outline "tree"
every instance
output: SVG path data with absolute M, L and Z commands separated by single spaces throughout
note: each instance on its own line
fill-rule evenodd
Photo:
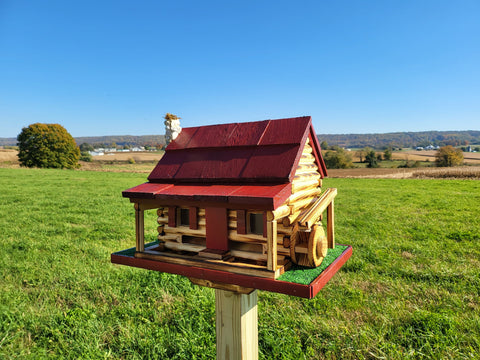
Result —
M 365 162 L 367 163 L 367 167 L 370 168 L 375 168 L 379 167 L 378 163 L 377 162 L 377 158 L 374 150 L 369 150 L 371 151 L 368 151 L 365 157 Z
M 387 148 L 384 152 L 383 156 L 384 160 L 388 160 L 387 161 L 392 159 L 392 152 L 390 148 Z
M 49 124 L 35 123 L 23 128 L 21 132 L 17 137 L 19 149 L 18 157 L 22 166 L 30 167 L 49 168 L 73 168 L 78 167 L 78 162 L 80 155 L 80 151 L 73 138 L 64 127 L 58 124 Z
M 322 141 L 320 145 L 321 149 L 323 150 L 327 150 L 329 146 L 328 145 L 327 141 Z
M 437 167 L 449 167 L 461 165 L 463 164 L 464 157 L 462 151 L 459 149 L 457 149 L 450 145 L 446 145 L 448 146 L 441 147 L 437 152 L 435 156 L 436 160 L 435 160 Z
M 91 144 L 87 143 L 82 143 L 79 147 L 81 152 L 83 152 L 94 151 L 94 147 Z
M 363 163 L 364 160 L 363 159 L 365 155 L 365 151 L 363 150 L 359 150 L 355 152 L 355 157 L 356 155 L 359 159 L 359 162 L 362 163 Z
M 337 147 L 335 151 L 327 151 L 324 156 L 324 160 L 326 165 L 328 169 L 337 169 L 352 168 L 353 166 L 351 154 L 347 152 L 343 149 Z

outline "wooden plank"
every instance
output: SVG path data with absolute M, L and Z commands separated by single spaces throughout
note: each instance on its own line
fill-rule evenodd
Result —
M 299 216 L 298 221 L 300 225 L 305 226 L 309 229 L 315 223 L 323 212 L 335 197 L 337 193 L 337 189 L 333 188 L 329 188 L 321 195 L 314 205 L 313 205 Z
M 222 360 L 226 359 L 233 360 L 251 360 L 258 359 L 258 321 L 257 298 L 257 291 L 254 291 L 247 295 L 225 290 L 215 289 L 216 307 L 216 332 L 217 360 Z
M 171 250 L 178 251 L 199 252 L 206 249 L 206 247 L 201 245 L 192 244 L 186 243 L 182 243 L 166 241 L 164 244 L 165 248 Z
M 293 181 L 292 188 L 292 193 L 294 193 L 298 192 L 302 190 L 311 189 L 318 187 L 319 183 L 319 179 L 312 179 L 310 180 L 294 182 Z
M 273 211 L 269 212 L 267 212 L 267 219 L 268 221 L 280 219 L 290 214 L 290 207 L 287 205 L 282 205 Z
M 203 279 L 198 279 L 190 277 L 189 280 L 194 284 L 200 286 L 206 287 L 223 290 L 230 291 L 241 294 L 249 294 L 255 290 L 254 288 L 248 288 L 237 285 L 230 284 L 224 283 L 213 282 L 209 280 Z
M 177 225 L 177 217 L 176 219 L 177 213 L 177 208 L 172 206 L 173 207 L 169 207 L 168 216 L 168 226 L 171 227 L 176 227 Z
M 166 234 L 164 235 L 158 235 L 158 240 L 163 241 L 174 241 L 180 243 L 182 242 L 182 235 L 180 234 Z
M 267 269 L 271 270 L 275 270 L 277 266 L 277 220 L 267 221 Z
M 164 226 L 164 229 L 163 229 L 166 234 L 176 234 L 192 236 L 206 237 L 206 227 L 199 227 L 199 228 L 195 230 L 191 229 L 190 228 L 185 226 L 179 227 L 169 228 L 171 227 Z
M 291 194 L 287 200 L 287 204 L 289 205 L 294 203 L 300 199 L 312 197 L 314 197 L 320 194 L 321 192 L 321 188 L 315 188 L 311 189 L 307 189 Z
M 267 212 L 263 212 L 263 237 L 267 237 L 268 236 L 267 233 Z
M 144 251 L 144 211 L 140 209 L 140 208 L 137 203 L 136 205 L 135 203 L 135 213 L 136 245 L 136 250 L 139 251 Z
M 228 250 L 228 223 L 227 208 L 214 208 L 206 207 L 206 243 L 208 249 L 223 250 Z
M 330 204 L 327 208 L 327 232 L 328 248 L 332 248 L 332 250 L 335 246 L 335 240 L 334 221 L 335 223 L 334 214 L 334 201 L 333 198 Z
M 320 174 L 316 171 L 310 171 L 306 172 L 300 173 L 295 173 L 295 175 L 293 180 L 294 184 L 296 182 L 306 181 L 314 179 L 320 179 Z
M 198 208 L 196 207 L 191 206 L 190 208 L 189 206 L 189 227 L 194 230 L 198 229 L 198 212 L 197 214 Z
M 228 236 L 230 240 L 248 243 L 265 243 L 267 242 L 267 238 L 262 235 L 256 234 L 237 234 L 236 230 L 231 230 L 228 232 Z M 282 241 L 283 243 L 283 235 L 277 235 L 277 242 L 281 243 Z
M 237 210 L 237 233 L 240 234 L 247 234 L 247 231 L 246 210 Z
M 264 277 L 273 279 L 279 276 L 283 273 L 283 268 L 277 269 L 277 272 L 270 271 L 264 266 L 244 263 L 228 262 L 220 260 L 189 256 L 176 253 L 171 253 L 145 250 L 144 252 L 139 252 L 135 253 L 135 257 L 145 259 L 149 259 L 162 262 L 181 265 L 189 267 L 199 267 L 205 269 L 217 270 L 222 271 L 227 271 L 231 273 L 241 274 L 260 277 Z M 189 273 L 189 275 L 195 277 L 195 273 Z
M 244 274 L 242 269 L 237 272 L 225 271 L 217 269 L 209 269 L 200 267 L 198 262 L 186 265 L 124 255 L 117 253 L 111 254 L 111 263 L 157 271 L 170 273 L 200 279 L 205 279 L 214 282 L 232 284 L 245 287 L 253 287 L 257 289 L 310 299 L 314 297 L 331 278 L 352 255 L 352 247 L 348 246 L 346 250 L 326 269 L 309 285 L 304 285 L 281 281 L 270 278 Z
M 316 200 L 318 198 L 312 197 L 307 197 L 309 198 L 300 199 L 293 203 L 288 205 L 291 210 L 291 211 L 290 215 L 302 210 L 304 209 L 302 208 L 306 208 L 313 204 Z

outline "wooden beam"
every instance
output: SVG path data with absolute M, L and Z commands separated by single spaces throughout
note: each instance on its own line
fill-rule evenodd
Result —
M 292 194 L 287 200 L 287 204 L 289 204 L 289 205 L 294 203 L 300 199 L 311 197 L 315 197 L 321 193 L 321 189 L 319 188 L 314 188 L 312 189 L 308 189 L 297 192 Z
M 135 207 L 135 211 L 136 241 L 136 251 L 140 252 L 144 251 L 144 209 L 143 211 L 137 202 L 134 207 Z
M 301 190 L 313 188 L 315 188 L 317 187 L 319 183 L 319 179 L 317 178 L 311 178 L 313 179 L 302 181 L 294 181 L 292 184 L 292 193 L 295 193 Z
M 322 213 L 333 200 L 337 194 L 337 189 L 333 188 L 328 188 L 319 198 L 314 205 L 313 205 L 299 216 L 298 221 L 301 226 L 305 226 L 310 229 L 316 221 L 317 222 Z
M 267 269 L 270 270 L 275 271 L 277 267 L 277 220 L 267 221 Z
M 276 220 L 284 217 L 289 215 L 290 213 L 290 209 L 288 205 L 283 205 L 272 211 L 267 212 L 267 221 Z
M 233 360 L 243 360 L 258 359 L 258 327 L 257 292 L 256 290 L 248 294 L 244 294 L 218 289 L 215 290 L 216 304 L 216 316 L 217 360 L 222 360 L 226 359 Z
M 327 208 L 327 232 L 328 248 L 332 248 L 332 250 L 335 246 L 334 222 L 334 201 L 333 198 L 330 204 Z

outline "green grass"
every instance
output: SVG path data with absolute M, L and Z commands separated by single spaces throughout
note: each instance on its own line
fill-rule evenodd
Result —
M 213 290 L 195 286 L 183 277 L 110 264 L 109 253 L 134 246 L 134 207 L 121 196 L 121 191 L 145 181 L 147 174 L 0 168 L 0 359 L 77 358 L 100 359 L 210 359 L 215 357 L 215 303 Z M 352 257 L 313 300 L 309 300 L 259 291 L 259 358 L 264 359 L 280 358 L 285 359 L 476 359 L 480 351 L 480 219 L 479 215 L 480 181 L 458 180 L 325 179 L 324 186 L 339 188 L 336 203 L 336 241 L 354 246 Z M 153 211 L 147 214 L 147 240 L 155 237 L 155 216 Z

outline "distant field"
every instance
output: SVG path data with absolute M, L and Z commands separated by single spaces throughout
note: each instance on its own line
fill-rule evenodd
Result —
M 408 168 L 374 168 L 332 169 L 328 169 L 328 176 L 335 178 L 378 178 L 401 179 L 424 178 L 451 179 L 473 179 L 480 180 L 480 166 L 465 166 L 461 167 L 441 168 L 432 167 Z
M 0 149 L 0 164 L 3 163 L 18 163 L 18 155 L 17 157 L 18 151 L 16 150 L 4 149 Z
M 184 277 L 114 265 L 109 262 L 110 253 L 133 246 L 135 242 L 133 205 L 121 196 L 121 191 L 145 181 L 147 174 L 59 170 L 19 169 L 1 169 L 0 174 L 0 252 L 0 359 L 44 359 L 210 359 L 215 357 L 215 299 L 213 290 L 194 286 Z M 259 359 L 477 359 L 480 352 L 480 220 L 478 213 L 480 198 L 480 182 L 447 180 L 342 179 L 326 178 L 324 186 L 338 188 L 335 211 L 337 242 L 353 245 L 353 256 L 312 301 L 259 291 Z M 146 213 L 147 239 L 155 239 L 156 221 L 154 211 Z
M 101 162 L 118 161 L 128 161 L 132 159 L 136 162 L 152 161 L 156 161 L 160 160 L 163 155 L 163 152 L 118 152 L 114 153 L 110 153 L 105 155 L 97 156 L 93 156 L 93 160 Z
M 409 151 L 394 152 L 392 155 L 392 159 L 415 161 L 426 161 L 427 159 L 432 162 L 436 161 L 435 160 L 435 155 L 436 151 L 418 151 L 413 150 Z M 464 163 L 471 165 L 480 165 L 480 153 L 470 153 L 464 152 Z
M 393 154 L 397 160 L 388 162 L 380 162 L 380 168 L 370 169 L 364 167 L 360 168 L 346 169 L 329 169 L 328 173 L 330 177 L 341 178 L 395 178 L 399 179 L 414 178 L 446 178 L 469 179 L 480 179 L 480 153 L 464 153 L 466 159 L 466 163 L 474 166 L 469 166 L 450 168 L 423 167 L 419 168 L 396 168 L 406 161 L 423 161 L 429 159 L 432 166 L 434 162 L 434 152 L 427 152 L 410 151 L 406 152 L 398 152 Z M 92 162 L 80 162 L 80 170 L 91 171 L 127 172 L 138 173 L 150 173 L 163 154 L 158 152 L 129 152 L 127 153 L 115 153 L 112 155 L 94 156 Z M 16 150 L 4 150 L 0 149 L 0 167 L 19 167 L 18 159 Z M 355 164 L 364 166 L 366 164 Z

